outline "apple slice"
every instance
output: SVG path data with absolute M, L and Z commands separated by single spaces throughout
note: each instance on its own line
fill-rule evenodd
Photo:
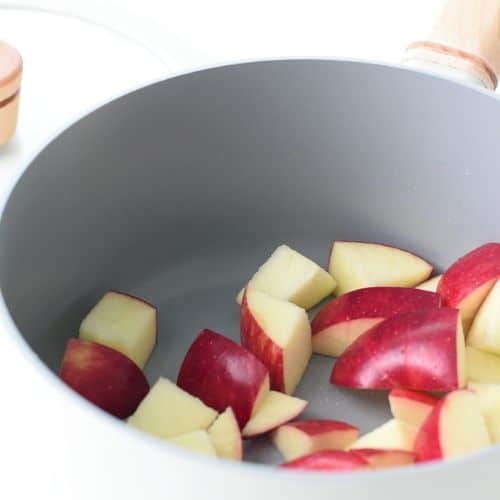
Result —
M 239 426 L 233 411 L 229 406 L 223 413 L 221 413 L 208 429 L 208 434 L 216 451 L 218 457 L 233 460 L 242 461 L 243 451 L 242 439 Z
M 168 441 L 173 444 L 191 451 L 211 456 L 216 456 L 216 451 L 206 430 L 198 430 L 171 438 Z
M 297 417 L 304 410 L 308 403 L 307 401 L 274 391 L 270 391 L 255 415 L 251 418 L 243 429 L 242 434 L 245 438 L 254 437 L 268 432 Z
M 141 299 L 122 292 L 111 291 L 106 293 L 103 297 L 84 319 L 81 324 L 79 335 L 82 339 L 96 342 L 112 348 L 124 354 L 134 361 L 140 368 L 144 367 L 151 354 L 156 342 L 157 328 L 157 311 L 155 307 Z
M 256 290 L 264 292 L 276 298 L 289 301 L 303 308 L 308 309 L 319 303 L 323 299 L 332 293 L 336 285 L 335 281 L 331 275 L 311 260 L 285 245 L 280 245 L 271 256 L 259 269 L 249 282 L 247 287 Z M 237 296 L 237 302 L 241 305 L 244 289 Z
M 265 293 L 247 288 L 242 303 L 240 328 L 242 345 L 249 350 L 262 361 L 269 371 L 272 389 L 290 394 L 295 390 L 307 366 L 312 353 L 310 324 L 305 310 L 289 302 L 272 297 Z
M 363 458 L 356 454 L 344 451 L 334 450 L 322 450 L 309 455 L 303 456 L 289 462 L 284 463 L 279 467 L 290 469 L 296 469 L 333 472 L 344 472 L 369 468 L 369 463 Z
M 491 439 L 495 443 L 500 443 L 500 384 L 495 384 L 469 383 L 468 388 L 476 393 L 479 400 L 479 404 L 487 426 Z
M 466 345 L 466 362 L 467 380 L 470 382 L 500 384 L 500 356 L 482 351 Z
M 82 340 L 69 339 L 60 370 L 60 377 L 68 385 L 85 398 L 112 415 L 122 419 L 131 415 L 149 391 L 149 385 L 143 373 L 135 363 L 119 352 L 96 343 Z
M 478 396 L 471 390 L 458 390 L 449 393 L 437 404 L 420 429 L 415 444 L 415 450 L 417 462 L 457 457 L 480 449 L 491 444 L 484 417 L 481 412 Z
M 273 443 L 287 461 L 322 450 L 333 450 L 344 449 L 355 441 L 359 435 L 359 430 L 349 424 L 340 421 L 332 420 L 306 420 L 300 421 L 290 422 L 281 426 L 274 431 L 272 438 Z
M 389 450 L 413 451 L 416 436 L 418 431 L 417 427 L 409 425 L 396 419 L 392 419 L 368 433 L 362 436 L 348 448 L 352 450 L 370 448 Z
M 359 449 L 351 450 L 351 452 L 361 457 L 367 461 L 371 467 L 376 469 L 402 466 L 412 464 L 415 462 L 415 455 L 413 452 L 400 450 L 386 450 L 380 449 L 367 448 L 363 449 Z
M 442 296 L 444 306 L 458 308 L 461 312 L 464 330 L 467 333 L 476 313 L 497 279 L 500 279 L 500 243 L 490 243 L 477 248 L 459 259 L 447 269 L 443 275 L 438 287 L 438 293 Z
M 416 289 L 425 290 L 423 291 L 437 292 L 438 286 L 441 279 L 442 275 L 438 275 L 434 277 L 433 277 L 426 281 L 415 287 Z
M 321 309 L 312 322 L 312 341 L 313 351 L 317 353 L 337 357 L 341 355 L 350 344 L 365 332 L 385 319 L 394 315 L 425 308 L 440 307 L 440 298 L 438 294 L 411 288 L 389 287 L 373 287 L 355 290 L 347 293 L 331 301 Z
M 443 308 L 441 309 L 423 309 L 394 316 L 377 325 L 356 340 L 338 359 L 333 369 L 330 380 L 332 384 L 353 388 L 370 389 L 383 389 L 404 388 L 425 391 L 447 391 L 462 387 L 465 382 L 465 358 L 464 339 L 459 313 L 456 309 Z
M 420 427 L 426 419 L 439 399 L 424 393 L 402 389 L 393 389 L 389 395 L 389 401 L 392 414 L 394 418 L 414 426 Z
M 356 289 L 374 286 L 391 286 L 412 287 L 426 280 L 430 275 L 433 269 L 432 265 L 421 258 L 404 250 L 398 248 L 376 243 L 366 243 L 350 241 L 335 241 L 332 248 L 329 265 L 329 271 L 338 284 L 335 290 L 336 295 L 340 295 Z
M 160 377 L 156 383 L 134 413 L 128 420 L 129 424 L 150 434 L 163 438 L 169 438 L 189 433 L 196 430 L 207 429 L 217 416 L 217 412 L 207 406 L 199 399 L 192 396 L 167 379 Z
M 220 412 L 225 411 L 227 407 L 232 407 L 241 429 L 247 423 L 269 392 L 270 387 L 268 370 L 261 361 L 250 352 L 235 342 L 211 330 L 205 329 L 197 337 L 187 352 L 178 375 L 177 382 L 178 386 L 193 395 L 201 399 L 204 403 Z

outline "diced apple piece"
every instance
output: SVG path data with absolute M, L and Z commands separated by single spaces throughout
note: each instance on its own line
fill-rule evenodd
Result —
M 300 457 L 292 461 L 281 464 L 281 468 L 317 471 L 338 472 L 344 472 L 369 468 L 368 462 L 359 455 L 345 451 L 323 450 L 312 454 Z
M 307 401 L 274 391 L 270 391 L 257 412 L 248 422 L 242 431 L 242 435 L 247 438 L 252 437 L 266 433 L 297 417 L 304 410 L 307 405 Z
M 466 346 L 466 361 L 467 381 L 474 382 L 500 384 L 500 356 L 482 351 L 469 346 Z
M 289 302 L 274 298 L 267 294 L 256 290 L 247 289 L 242 302 L 240 328 L 242 345 L 249 350 L 262 361 L 269 371 L 272 389 L 290 394 L 295 390 L 307 366 L 312 353 L 310 324 L 305 310 Z
M 425 461 L 457 457 L 480 449 L 491 444 L 485 420 L 481 412 L 478 396 L 471 390 L 457 390 L 446 395 L 435 407 L 419 431 L 415 444 L 415 450 L 417 461 Z
M 308 309 L 314 306 L 324 298 L 332 293 L 336 285 L 335 281 L 331 275 L 311 260 L 285 245 L 280 245 L 271 256 L 259 269 L 246 287 L 267 293 L 273 297 L 291 302 L 303 308 Z M 237 296 L 237 302 L 241 305 L 244 289 Z
M 371 467 L 376 469 L 402 466 L 412 464 L 415 462 L 415 455 L 413 452 L 400 450 L 385 450 L 369 448 L 364 449 L 359 449 L 351 450 L 351 452 L 361 457 L 367 461 Z
M 157 328 L 157 312 L 155 307 L 141 299 L 121 292 L 111 291 L 105 295 L 83 320 L 80 327 L 80 338 L 102 344 L 112 348 L 122 353 L 134 361 L 140 368 L 144 367 L 151 354 L 156 342 Z
M 420 427 L 426 419 L 439 399 L 428 394 L 402 389 L 393 389 L 389 395 L 389 401 L 392 414 L 394 418 L 414 426 Z
M 368 330 L 385 319 L 401 313 L 440 306 L 440 298 L 437 294 L 412 288 L 390 287 L 372 287 L 351 291 L 331 301 L 321 309 L 312 322 L 312 344 L 314 352 L 337 357 L 341 355 L 349 345 Z
M 256 356 L 233 341 L 211 330 L 205 329 L 197 337 L 187 352 L 178 375 L 177 382 L 178 386 L 193 395 L 199 398 L 210 407 L 222 413 L 228 407 L 232 407 L 241 429 L 248 422 L 270 390 L 269 374 L 267 368 Z
M 500 384 L 495 384 L 469 383 L 468 388 L 476 393 L 478 397 L 481 410 L 484 417 L 491 438 L 494 443 L 500 443 Z
M 182 390 L 169 380 L 161 377 L 153 387 L 134 413 L 128 420 L 129 424 L 150 434 L 163 438 L 169 438 L 189 433 L 196 430 L 207 429 L 217 416 L 217 412 L 207 406 L 199 399 Z
M 449 267 L 443 275 L 438 287 L 438 293 L 442 296 L 444 306 L 460 309 L 465 333 L 467 333 L 477 312 L 496 280 L 500 278 L 500 243 L 488 243 L 466 254 Z
M 438 275 L 436 276 L 431 278 L 426 281 L 415 287 L 416 289 L 425 290 L 423 291 L 437 292 L 437 289 L 442 276 L 443 275 Z
M 69 339 L 60 370 L 60 376 L 63 381 L 81 395 L 105 411 L 119 418 L 126 418 L 132 414 L 149 391 L 149 385 L 143 373 L 135 363 L 119 352 L 96 343 L 82 340 Z
M 241 461 L 243 454 L 242 438 L 237 420 L 232 409 L 229 406 L 224 412 L 220 414 L 208 430 L 208 434 L 216 451 L 218 457 L 233 460 Z
M 346 387 L 366 389 L 385 389 L 402 388 L 425 391 L 447 391 L 462 387 L 466 381 L 465 372 L 465 358 L 464 339 L 459 313 L 456 309 L 442 308 L 440 309 L 423 309 L 394 316 L 375 326 L 359 338 L 338 358 L 331 375 L 330 383 Z
M 290 422 L 281 426 L 274 431 L 272 438 L 273 443 L 287 461 L 322 450 L 342 450 L 354 442 L 359 437 L 359 430 L 349 424 L 340 421 L 330 420 L 305 420 L 301 421 Z
M 362 436 L 348 448 L 352 450 L 370 448 L 389 450 L 413 451 L 416 436 L 418 431 L 417 427 L 409 425 L 396 419 L 392 419 L 370 432 Z
M 336 295 L 340 295 L 356 289 L 374 286 L 391 286 L 412 287 L 426 280 L 431 274 L 433 269 L 432 265 L 414 254 L 398 248 L 376 243 L 367 243 L 348 241 L 334 241 L 330 257 L 329 271 L 338 284 L 335 290 Z
M 168 439 L 169 442 L 175 445 L 194 452 L 212 456 L 216 456 L 216 451 L 206 430 L 198 430 Z

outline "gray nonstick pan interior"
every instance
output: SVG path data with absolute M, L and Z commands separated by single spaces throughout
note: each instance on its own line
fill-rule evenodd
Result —
M 159 307 L 159 342 L 146 371 L 151 383 L 160 375 L 175 378 L 186 350 L 201 328 L 209 327 L 237 340 L 239 336 L 239 310 L 233 298 L 242 285 L 278 244 L 286 243 L 325 265 L 333 239 L 369 240 L 396 244 L 429 258 L 439 269 L 476 245 L 499 238 L 500 226 L 498 211 L 500 108 L 497 98 L 454 83 L 402 69 L 362 63 L 302 60 L 245 64 L 212 69 L 175 78 L 142 89 L 101 108 L 65 131 L 36 158 L 11 195 L 0 225 L 0 283 L 9 310 L 28 344 L 56 372 L 68 338 L 77 336 L 81 319 L 109 287 L 140 295 Z M 344 419 L 367 431 L 390 417 L 385 393 L 345 391 L 328 384 L 333 359 L 315 355 L 296 394 L 311 401 L 305 416 Z M 246 444 L 248 460 L 277 463 L 279 458 L 263 438 Z

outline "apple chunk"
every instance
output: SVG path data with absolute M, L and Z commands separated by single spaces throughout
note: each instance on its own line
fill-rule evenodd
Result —
M 300 421 L 290 422 L 281 426 L 274 431 L 272 438 L 273 443 L 287 461 L 322 450 L 328 450 L 343 449 L 350 445 L 358 438 L 359 430 L 349 424 L 340 421 L 330 420 L 306 420 Z
M 217 416 L 217 412 L 207 406 L 199 399 L 192 396 L 178 387 L 168 379 L 160 378 L 153 387 L 132 416 L 128 420 L 129 424 L 150 434 L 163 438 L 169 438 L 189 433 L 196 430 L 207 429 Z
M 439 399 L 424 393 L 402 389 L 393 389 L 389 395 L 389 401 L 392 414 L 394 418 L 414 426 L 420 427 L 426 419 Z
M 438 275 L 416 286 L 415 288 L 421 290 L 433 292 L 437 292 L 437 291 L 442 275 Z
M 355 341 L 338 359 L 333 369 L 330 381 L 334 384 L 345 387 L 367 389 L 385 389 L 402 388 L 425 391 L 447 391 L 463 387 L 465 382 L 464 339 L 459 313 L 456 309 L 443 308 L 439 309 L 423 309 L 394 316 L 375 326 Z
M 105 411 L 119 418 L 126 418 L 132 414 L 149 391 L 149 385 L 143 373 L 135 363 L 119 352 L 97 343 L 82 340 L 72 339 L 68 341 L 60 371 L 60 376 L 63 381 L 81 395 Z
M 340 295 L 356 289 L 374 286 L 391 286 L 412 287 L 422 282 L 428 278 L 433 269 L 432 265 L 414 254 L 398 248 L 376 243 L 367 243 L 348 241 L 335 241 L 332 248 L 329 265 L 329 271 L 338 284 L 335 290 L 336 295 Z
M 265 364 L 269 371 L 272 389 L 290 394 L 295 390 L 307 366 L 312 353 L 310 324 L 305 310 L 289 302 L 274 298 L 265 293 L 247 288 L 244 296 L 241 308 L 240 333 L 242 345 L 250 351 Z
M 369 448 L 359 449 L 351 450 L 351 452 L 361 457 L 367 461 L 371 467 L 376 469 L 401 466 L 412 464 L 415 462 L 415 455 L 413 452 L 400 450 L 385 450 Z
M 322 450 L 309 455 L 303 456 L 289 462 L 284 463 L 279 467 L 290 469 L 298 469 L 316 471 L 339 472 L 345 472 L 349 471 L 369 468 L 369 463 L 362 457 L 356 454 L 344 451 L 334 450 Z
M 387 450 L 392 450 L 413 451 L 415 440 L 418 430 L 418 428 L 397 420 L 393 419 L 362 436 L 348 448 L 351 450 L 371 448 Z
M 500 443 L 500 384 L 495 384 L 469 383 L 468 388 L 476 393 L 478 397 L 481 410 L 484 417 L 491 438 L 494 443 Z
M 331 275 L 311 260 L 285 245 L 280 245 L 271 256 L 259 269 L 249 282 L 246 287 L 264 292 L 276 298 L 289 301 L 303 308 L 308 309 L 320 302 L 324 298 L 332 293 L 336 285 L 335 281 Z M 237 295 L 237 302 L 241 304 L 244 290 Z
M 479 400 L 476 394 L 469 390 L 458 390 L 449 393 L 437 404 L 420 429 L 415 444 L 415 450 L 417 461 L 424 461 L 457 457 L 480 449 L 491 444 L 490 439 L 484 418 L 481 412 Z
M 83 320 L 80 327 L 80 338 L 96 342 L 107 346 L 119 351 L 134 361 L 140 368 L 144 367 L 150 356 L 156 342 L 157 328 L 157 312 L 155 307 L 141 299 L 121 292 L 111 291 L 105 295 Z
M 488 243 L 466 254 L 449 267 L 443 275 L 438 287 L 438 292 L 443 300 L 443 305 L 447 307 L 458 308 L 461 312 L 464 330 L 467 333 L 476 313 L 497 279 L 500 279 L 500 243 Z
M 341 355 L 349 345 L 365 332 L 388 317 L 415 310 L 440 306 L 440 298 L 437 294 L 412 288 L 390 287 L 372 287 L 351 291 L 331 301 L 320 310 L 312 322 L 312 344 L 314 352 L 337 357 Z
M 307 405 L 307 401 L 274 391 L 270 391 L 257 412 L 248 422 L 242 431 L 242 435 L 247 438 L 252 437 L 266 433 L 297 417 L 304 410 Z
M 470 382 L 474 382 L 500 384 L 500 356 L 482 351 L 469 346 L 466 346 L 466 360 L 467 380 Z
M 206 430 L 197 430 L 169 439 L 168 441 L 173 444 L 191 451 L 207 455 L 214 456 L 216 455 L 216 451 Z
M 204 403 L 220 412 L 225 411 L 227 407 L 232 407 L 241 429 L 247 423 L 269 392 L 270 385 L 268 371 L 265 365 L 253 354 L 235 342 L 211 330 L 205 329 L 197 337 L 188 350 L 178 374 L 177 383 L 180 388 L 201 399 Z
M 208 433 L 215 449 L 218 457 L 233 460 L 241 461 L 243 454 L 243 450 L 242 439 L 239 426 L 233 411 L 229 406 L 223 413 L 221 413 L 208 429 Z

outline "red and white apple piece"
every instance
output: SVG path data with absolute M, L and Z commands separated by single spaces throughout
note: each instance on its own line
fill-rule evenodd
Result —
M 241 344 L 262 361 L 269 371 L 272 389 L 290 394 L 295 390 L 307 366 L 312 353 L 310 324 L 305 310 L 293 304 L 253 289 L 247 289 L 244 295 L 241 310 L 240 324 Z
M 438 292 L 443 300 L 443 306 L 457 308 L 461 311 L 464 330 L 467 333 L 479 308 L 493 286 L 496 280 L 500 278 L 500 243 L 488 243 L 470 252 L 459 259 L 446 270 L 442 277 L 438 287 Z
M 304 420 L 298 421 L 290 422 L 281 426 L 275 430 L 272 436 L 273 443 L 287 461 L 322 450 L 342 450 L 354 442 L 359 437 L 359 430 L 355 427 L 344 422 L 333 420 Z
M 243 456 L 243 449 L 242 438 L 237 420 L 232 409 L 229 407 L 222 413 L 221 413 L 208 429 L 208 433 L 218 457 L 232 460 L 241 461 Z
M 369 468 L 369 463 L 363 458 L 356 454 L 344 451 L 334 450 L 322 450 L 309 455 L 303 456 L 289 462 L 282 464 L 281 468 L 331 472 L 344 472 Z
M 216 456 L 216 451 L 212 442 L 206 430 L 198 430 L 177 436 L 168 440 L 171 443 L 175 445 L 197 453 L 203 454 L 211 456 Z
M 500 356 L 477 349 L 470 346 L 466 346 L 466 362 L 467 380 L 470 382 L 474 382 L 494 384 L 500 384 Z
M 367 448 L 363 449 L 357 449 L 351 450 L 351 452 L 361 457 L 367 461 L 371 467 L 376 469 L 402 466 L 412 464 L 415 462 L 415 455 L 412 451 L 394 450 L 386 450 L 380 449 Z
M 208 406 L 222 413 L 228 406 L 232 408 L 242 429 L 268 394 L 270 389 L 269 374 L 265 365 L 253 354 L 235 342 L 213 331 L 205 329 L 197 337 L 187 352 L 179 372 L 177 380 L 178 386 L 194 396 L 198 397 Z
M 426 281 L 415 287 L 416 289 L 425 290 L 423 291 L 437 292 L 437 291 L 442 275 L 438 275 L 436 276 L 431 278 Z
M 395 419 L 392 419 L 366 434 L 362 436 L 349 447 L 350 450 L 364 449 L 368 448 L 373 449 L 390 450 L 413 451 L 418 428 Z
M 365 389 L 383 389 L 404 388 L 425 391 L 448 391 L 463 387 L 466 380 L 464 338 L 459 313 L 456 309 L 442 308 L 440 309 L 424 309 L 394 316 L 377 325 L 356 340 L 337 360 L 330 378 L 331 383 L 345 387 Z
M 492 442 L 496 443 L 500 443 L 500 384 L 495 384 L 469 383 L 468 388 L 477 394 L 479 400 L 479 404 L 487 426 Z
M 431 395 L 420 392 L 412 391 L 404 389 L 393 389 L 389 395 L 389 401 L 392 415 L 396 419 L 411 425 L 420 427 L 426 419 L 436 404 L 439 400 Z
M 133 415 L 128 419 L 128 423 L 134 427 L 161 438 L 167 439 L 198 430 L 207 429 L 217 416 L 217 412 L 207 406 L 199 399 L 186 392 L 167 379 L 160 377 L 148 394 L 141 403 Z
M 471 390 L 458 390 L 449 393 L 437 404 L 421 428 L 416 438 L 415 447 L 416 458 L 418 462 L 457 457 L 480 449 L 492 443 L 481 411 L 478 396 Z
M 336 281 L 337 285 L 335 292 L 337 296 L 356 289 L 374 286 L 389 286 L 412 287 L 426 280 L 431 274 L 433 269 L 432 265 L 416 255 L 401 249 L 381 244 L 349 241 L 335 241 L 332 248 L 329 265 L 329 271 Z
M 360 336 L 368 330 L 385 319 L 401 313 L 440 306 L 440 298 L 438 294 L 412 288 L 390 287 L 372 287 L 351 291 L 331 301 L 322 308 L 312 321 L 312 340 L 313 352 L 338 357 Z
M 119 352 L 96 343 L 82 340 L 69 339 L 60 370 L 60 377 L 69 386 L 85 398 L 110 414 L 122 419 L 126 418 L 132 414 L 149 391 L 149 384 L 143 373 L 135 363 Z
M 264 434 L 276 428 L 297 417 L 304 410 L 308 403 L 307 401 L 274 391 L 270 391 L 266 398 L 263 401 L 256 414 L 251 418 L 243 429 L 242 433 L 243 437 L 248 438 Z
M 157 312 L 156 308 L 142 299 L 117 291 L 110 291 L 98 302 L 81 323 L 79 335 L 81 339 L 97 342 L 117 350 L 131 359 L 142 369 L 149 358 L 156 343 L 157 329 Z
M 327 296 L 331 294 L 335 288 L 336 282 L 330 274 L 311 260 L 285 245 L 280 245 L 271 256 L 259 269 L 249 282 L 246 287 L 267 293 L 274 297 L 291 302 L 303 308 L 308 309 L 314 306 Z M 243 297 L 244 289 L 238 295 L 236 300 L 240 305 Z

